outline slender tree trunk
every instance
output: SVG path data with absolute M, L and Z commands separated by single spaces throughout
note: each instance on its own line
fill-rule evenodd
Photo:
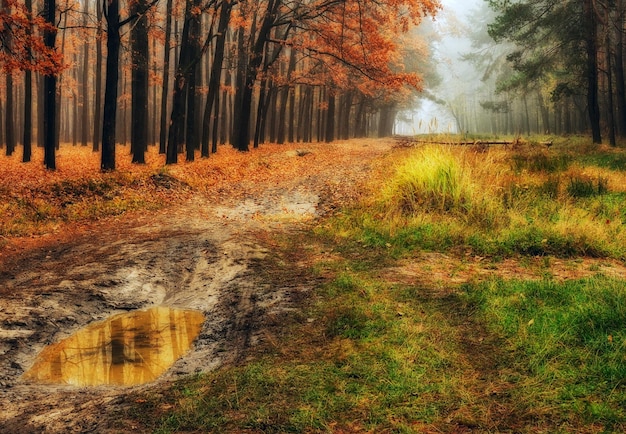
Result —
M 89 126 L 89 72 L 90 50 L 88 41 L 85 41 L 83 45 L 83 55 L 82 78 L 82 126 L 81 130 L 82 138 L 81 137 L 82 146 L 88 146 Z M 90 1 L 85 1 L 83 21 L 83 26 L 87 27 L 88 23 L 88 18 L 90 11 Z
M 148 73 L 149 65 L 148 20 L 145 14 L 148 4 L 147 0 L 132 0 L 130 12 L 139 16 L 132 24 L 131 36 L 132 56 L 132 66 L 131 89 L 132 96 L 131 107 L 131 141 L 132 163 L 139 164 L 145 164 L 145 153 L 147 149 L 148 137 Z
M 225 51 L 225 43 L 232 6 L 231 0 L 224 0 L 221 6 L 220 15 L 217 32 L 217 38 L 210 75 L 207 98 L 204 111 L 202 130 L 202 146 L 201 153 L 202 157 L 209 157 L 209 137 L 212 115 L 218 112 L 219 94 L 219 85 L 221 82 L 222 68 Z M 216 148 L 217 140 L 216 123 L 213 122 L 213 143 Z
M 278 131 L 277 144 L 284 144 L 286 137 L 286 131 L 287 123 L 286 119 L 287 107 L 290 91 L 292 88 L 290 85 L 290 80 L 296 65 L 296 61 L 295 50 L 291 49 L 290 52 L 289 62 L 286 74 L 286 83 L 282 90 L 279 104 L 278 125 Z
M 102 106 L 102 34 L 102 8 L 97 1 L 96 5 L 97 17 L 96 46 L 96 58 L 95 77 L 94 116 L 94 120 L 93 139 L 92 148 L 94 152 L 98 152 L 100 148 L 100 140 L 102 132 L 101 128 Z
M 164 44 L 164 53 L 163 78 L 161 96 L 160 129 L 159 152 L 162 154 L 166 153 L 168 125 L 168 113 L 167 109 L 168 103 L 169 82 L 171 43 L 172 11 L 172 0 L 167 0 L 166 9 L 165 39 Z
M 618 114 L 618 130 L 620 137 L 626 137 L 626 79 L 624 69 L 624 37 L 626 13 L 626 7 L 623 0 L 618 0 L 618 16 L 617 41 L 615 51 L 615 69 L 616 91 L 616 99 Z
M 326 117 L 325 140 L 327 142 L 331 142 L 335 140 L 335 119 L 336 97 L 335 92 L 331 90 L 329 93 L 328 104 L 328 108 Z
M 611 35 L 611 23 L 609 9 L 607 5 L 605 14 L 606 26 L 605 42 L 606 52 L 606 72 L 608 92 L 607 93 L 607 122 L 609 138 L 609 142 L 611 146 L 616 146 L 616 131 L 614 111 L 613 75 L 611 40 L 610 33 Z
M 106 73 L 103 116 L 102 142 L 101 165 L 101 170 L 106 171 L 115 170 L 115 138 L 117 107 L 117 99 L 119 72 L 120 35 L 119 30 L 120 23 L 119 8 L 119 0 L 107 0 L 107 50 Z
M 25 72 L 24 89 L 24 119 L 23 142 L 23 153 L 22 162 L 30 162 L 32 151 L 32 71 L 27 69 Z M 32 0 L 25 0 L 25 6 L 28 13 L 28 18 L 32 19 Z M 29 27 L 27 31 L 30 36 L 31 30 Z
M 250 48 L 250 55 L 246 65 L 244 74 L 245 78 L 243 87 L 237 87 L 237 94 L 241 93 L 239 104 L 235 109 L 235 112 L 240 114 L 236 138 L 234 145 L 240 151 L 248 151 L 250 140 L 250 120 L 252 112 L 252 100 L 256 78 L 263 59 L 264 48 L 270 32 L 281 2 L 276 0 L 269 0 L 267 6 L 259 31 L 254 42 Z M 238 65 L 239 69 L 243 65 Z
M 44 111 L 45 115 L 44 120 L 44 164 L 47 170 L 56 170 L 56 165 L 55 151 L 56 149 L 56 134 L 55 130 L 56 126 L 56 90 L 57 78 L 55 74 L 49 74 L 44 77 Z M 56 24 L 56 4 L 55 0 L 45 0 L 44 7 L 44 12 L 46 20 L 50 26 L 44 33 L 44 44 L 50 49 L 54 49 L 56 38 L 56 27 L 51 27 Z
M 194 129 L 195 119 L 194 111 L 195 107 L 195 77 L 200 54 L 200 46 L 199 39 L 200 23 L 199 18 L 194 12 L 199 6 L 199 0 L 187 2 L 185 13 L 185 22 L 183 28 L 181 50 L 174 82 L 173 102 L 167 148 L 166 164 L 177 164 L 179 139 L 184 136 L 187 147 L 187 161 L 193 160 L 193 156 L 195 141 Z M 185 137 L 184 132 L 185 126 L 193 131 L 188 131 Z M 187 113 L 184 112 L 187 107 Z
M 56 106 L 55 135 L 56 149 L 59 149 L 60 145 L 61 131 L 61 119 L 69 119 L 63 112 L 62 107 L 63 99 L 63 81 L 64 73 L 59 73 L 58 78 Z M 64 13 L 63 16 L 63 25 L 62 30 L 60 51 L 65 54 L 66 36 L 68 13 Z M 69 2 L 66 0 L 66 7 Z M 67 133 L 67 128 L 65 128 L 65 132 Z M 64 103 L 63 106 L 67 106 Z
M 583 0 L 583 8 L 585 28 L 585 37 L 587 68 L 587 102 L 593 143 L 600 144 L 602 141 L 600 123 L 600 114 L 598 92 L 598 71 L 597 48 L 597 22 L 593 4 L 593 0 Z
M 12 155 L 16 147 L 15 128 L 15 117 L 14 119 L 15 110 L 13 98 L 13 75 L 11 71 L 6 74 L 6 89 L 5 87 L 6 95 L 5 130 L 6 136 L 6 155 L 8 156 Z

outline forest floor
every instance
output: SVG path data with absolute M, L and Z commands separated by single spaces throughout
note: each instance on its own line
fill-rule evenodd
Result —
M 310 271 L 315 262 L 330 254 L 314 246 L 301 246 L 297 255 L 285 256 L 285 251 L 276 248 L 276 239 L 308 229 L 318 219 L 359 197 L 361 187 L 368 179 L 373 164 L 394 150 L 395 141 L 367 140 L 327 144 L 275 147 L 270 150 L 246 155 L 248 172 L 230 176 L 232 167 L 220 168 L 221 178 L 204 191 L 186 189 L 193 180 L 180 181 L 176 168 L 158 178 L 171 189 L 182 192 L 163 208 L 147 212 L 141 210 L 81 223 L 60 223 L 50 232 L 31 236 L 5 237 L 0 253 L 0 433 L 51 432 L 125 432 L 146 430 L 132 420 L 119 420 L 119 409 L 131 406 L 138 393 L 163 389 L 180 377 L 247 360 L 266 345 L 281 346 L 273 337 L 277 328 L 304 305 L 321 278 Z M 208 318 L 192 350 L 155 382 L 138 386 L 109 386 L 83 387 L 35 384 L 20 378 L 44 346 L 64 338 L 86 325 L 118 313 L 154 305 L 201 310 Z M 509 427 L 521 426 L 525 415 L 515 415 L 514 406 L 503 397 L 504 384 L 497 384 L 497 359 L 501 354 L 497 339 L 478 327 L 459 303 L 447 303 L 448 290 L 469 279 L 495 274 L 520 278 L 539 278 L 546 270 L 545 263 L 521 266 L 515 259 L 501 262 L 495 267 L 479 258 L 461 258 L 435 253 L 423 253 L 418 262 L 396 263 L 380 272 L 388 281 L 415 282 L 438 289 L 426 294 L 447 318 L 455 318 L 456 337 L 472 362 L 471 375 L 482 380 L 482 387 L 495 390 L 483 396 L 495 427 L 506 418 Z M 626 279 L 626 267 L 616 261 L 581 259 L 574 261 L 554 259 L 549 266 L 552 275 L 562 279 L 581 277 L 601 268 Z M 459 432 L 459 425 L 432 427 L 423 432 Z

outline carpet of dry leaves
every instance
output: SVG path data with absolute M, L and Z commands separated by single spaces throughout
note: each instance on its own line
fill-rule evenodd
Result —
M 390 147 L 390 141 L 370 140 L 365 139 L 331 143 L 276 145 L 265 145 L 246 153 L 239 152 L 227 145 L 220 147 L 218 152 L 209 158 L 167 166 L 155 146 L 148 150 L 145 165 L 132 165 L 128 147 L 119 146 L 117 152 L 117 171 L 105 173 L 100 171 L 100 155 L 87 147 L 62 145 L 57 154 L 57 171 L 47 171 L 43 165 L 43 151 L 39 148 L 34 150 L 32 162 L 22 164 L 19 150 L 12 157 L 0 156 L 0 254 L 3 247 L 17 239 L 23 244 L 26 239 L 62 233 L 68 237 L 73 230 L 102 219 L 175 205 L 195 194 L 205 194 L 212 202 L 221 203 L 252 196 L 266 190 L 268 185 L 300 176 L 310 177 L 315 182 L 315 174 L 331 167 L 347 167 L 369 150 L 373 153 L 379 154 Z M 324 187 L 330 195 L 347 187 L 338 179 Z

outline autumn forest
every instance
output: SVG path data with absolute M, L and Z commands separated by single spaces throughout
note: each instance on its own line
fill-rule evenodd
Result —
M 448 22 L 446 9 L 436 0 L 415 0 L 376 2 L 356 0 L 272 1 L 180 0 L 109 0 L 101 2 L 78 0 L 3 0 L 0 21 L 2 25 L 0 61 L 4 77 L 0 101 L 0 143 L 10 156 L 21 144 L 24 161 L 30 161 L 32 145 L 45 148 L 45 167 L 55 169 L 55 150 L 62 144 L 89 146 L 101 155 L 101 170 L 115 170 L 117 144 L 130 145 L 131 161 L 142 164 L 147 146 L 158 146 L 167 164 L 208 156 L 226 142 L 242 152 L 263 143 L 305 142 L 392 135 L 397 120 L 425 101 L 433 103 L 453 119 L 446 132 L 520 135 L 589 133 L 597 144 L 604 139 L 615 145 L 617 137 L 626 135 L 626 98 L 623 51 L 625 2 L 579 1 L 482 1 L 465 13 L 466 20 L 451 31 L 436 21 Z M 449 31 L 469 45 L 450 54 L 450 62 L 435 53 Z M 477 79 L 468 80 L 468 69 Z

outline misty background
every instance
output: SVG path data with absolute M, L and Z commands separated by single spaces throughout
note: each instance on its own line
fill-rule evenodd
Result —
M 470 100 L 478 98 L 483 85 L 481 79 L 483 72 L 477 70 L 470 62 L 462 60 L 463 55 L 474 51 L 478 48 L 472 47 L 471 35 L 480 32 L 486 34 L 486 27 L 478 28 L 471 22 L 490 13 L 484 0 L 441 0 L 443 8 L 434 21 L 429 19 L 422 23 L 422 27 L 432 27 L 428 33 L 431 38 L 432 63 L 436 66 L 436 71 L 439 82 L 431 83 L 425 80 L 424 91 L 417 96 L 416 107 L 400 112 L 396 120 L 395 133 L 402 135 L 437 133 L 460 133 L 451 106 L 455 100 Z

